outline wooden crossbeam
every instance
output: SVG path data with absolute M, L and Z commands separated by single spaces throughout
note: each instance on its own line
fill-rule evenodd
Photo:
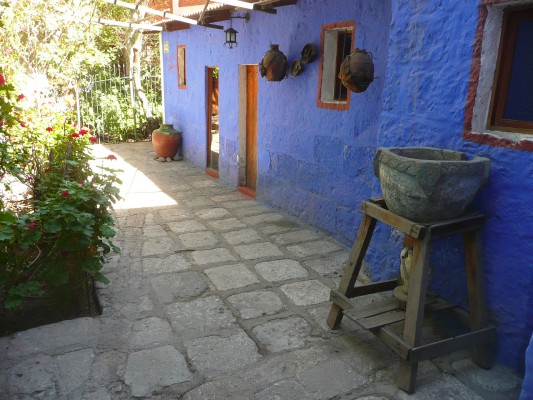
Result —
M 191 25 L 205 26 L 205 27 L 217 29 L 223 29 L 224 27 L 220 25 L 208 24 L 203 24 L 193 19 L 184 17 L 170 13 L 171 12 L 157 10 L 146 6 L 129 3 L 119 0 L 103 0 L 108 3 L 112 4 L 133 10 L 138 10 L 150 14 L 156 15 L 165 18 L 185 23 Z
M 273 14 L 275 14 L 277 11 L 274 9 L 260 5 L 252 3 L 250 3 L 240 0 L 212 0 L 214 1 L 221 4 L 227 5 L 250 10 L 261 11 Z
M 97 23 L 104 25 L 111 26 L 117 26 L 135 29 L 136 30 L 146 30 L 157 31 L 161 31 L 164 29 L 161 27 L 148 24 L 142 24 L 130 22 L 119 21 L 100 18 L 96 18 L 91 21 Z

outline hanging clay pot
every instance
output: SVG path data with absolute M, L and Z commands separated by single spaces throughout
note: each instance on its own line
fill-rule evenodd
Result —
M 162 124 L 160 127 L 152 132 L 152 141 L 153 147 L 157 157 L 161 159 L 172 158 L 174 157 L 180 148 L 182 140 L 182 133 L 179 131 L 174 129 L 172 124 Z
M 290 73 L 291 77 L 295 77 L 299 75 L 303 72 L 304 69 L 303 64 L 301 61 L 302 60 L 297 59 L 292 62 L 289 71 L 289 75 Z
M 370 83 L 374 80 L 374 66 L 371 55 L 365 50 L 359 49 L 355 49 L 352 53 L 345 58 L 340 67 L 339 78 L 345 87 L 356 93 L 364 92 L 368 87 Z
M 262 77 L 266 77 L 267 81 L 281 81 L 285 76 L 287 71 L 288 65 L 288 61 L 286 57 L 283 52 L 279 51 L 279 44 L 271 44 L 269 49 L 265 54 L 259 66 L 260 68 L 260 72 Z
M 307 43 L 304 47 L 301 52 L 301 61 L 303 64 L 307 64 L 311 63 L 316 59 L 318 55 L 318 51 L 317 46 L 312 43 Z

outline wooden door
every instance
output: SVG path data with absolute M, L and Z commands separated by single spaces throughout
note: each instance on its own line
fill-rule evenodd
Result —
M 246 187 L 253 191 L 256 191 L 257 175 L 257 103 L 258 81 L 258 69 L 257 65 L 247 65 L 246 68 L 246 120 Z

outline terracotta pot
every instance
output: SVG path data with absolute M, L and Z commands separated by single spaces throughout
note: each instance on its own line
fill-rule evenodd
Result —
M 174 129 L 172 124 L 162 124 L 160 127 L 152 132 L 152 141 L 153 147 L 157 157 L 168 158 L 168 157 L 173 158 L 176 154 L 180 148 L 182 139 L 182 135 L 180 131 Z
M 359 93 L 365 91 L 374 79 L 374 66 L 371 55 L 365 50 L 356 49 L 344 59 L 340 67 L 339 78 L 345 87 L 354 92 Z
M 286 57 L 283 52 L 279 51 L 279 44 L 270 44 L 270 50 L 267 51 L 260 64 L 260 72 L 262 77 L 266 77 L 267 81 L 279 81 L 283 80 L 286 74 L 288 66 L 288 61 Z

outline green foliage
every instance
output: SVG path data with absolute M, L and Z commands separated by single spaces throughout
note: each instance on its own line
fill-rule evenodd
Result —
M 39 75 L 51 82 L 55 86 L 67 87 L 90 68 L 95 65 L 102 65 L 109 62 L 109 53 L 98 50 L 96 38 L 100 30 L 100 25 L 92 24 L 91 19 L 96 11 L 93 0 L 77 0 L 75 6 L 71 1 L 59 0 L 10 0 L 7 5 L 0 3 L 0 14 L 4 28 L 0 40 L 0 47 L 3 51 L 3 59 L 4 69 L 10 71 L 18 70 L 23 73 L 34 76 Z
M 105 282 L 101 270 L 106 255 L 119 250 L 111 241 L 115 234 L 113 219 L 110 212 L 112 204 L 119 198 L 115 171 L 103 165 L 103 160 L 95 160 L 91 153 L 90 146 L 95 139 L 84 129 L 77 130 L 73 125 L 62 122 L 47 126 L 36 118 L 22 126 L 20 122 L 29 119 L 27 113 L 18 109 L 12 101 L 14 94 L 12 85 L 7 85 L 2 74 L 3 83 L 0 87 L 9 101 L 0 102 L 1 120 L 10 122 L 0 127 L 1 184 L 0 219 L 0 304 L 9 310 L 18 307 L 26 296 L 42 295 L 43 288 L 67 286 L 75 290 L 87 275 Z
M 138 102 L 133 103 L 129 76 L 125 75 L 125 68 L 102 68 L 93 70 L 82 82 L 80 106 L 83 124 L 92 127 L 107 142 L 118 142 L 133 139 L 136 135 L 146 139 L 147 135 L 144 128 L 147 124 L 147 117 Z M 143 91 L 152 107 L 151 111 L 154 118 L 162 122 L 162 103 L 160 75 L 159 68 L 149 69 L 149 65 L 142 65 L 146 68 L 143 72 L 142 80 L 143 84 Z

